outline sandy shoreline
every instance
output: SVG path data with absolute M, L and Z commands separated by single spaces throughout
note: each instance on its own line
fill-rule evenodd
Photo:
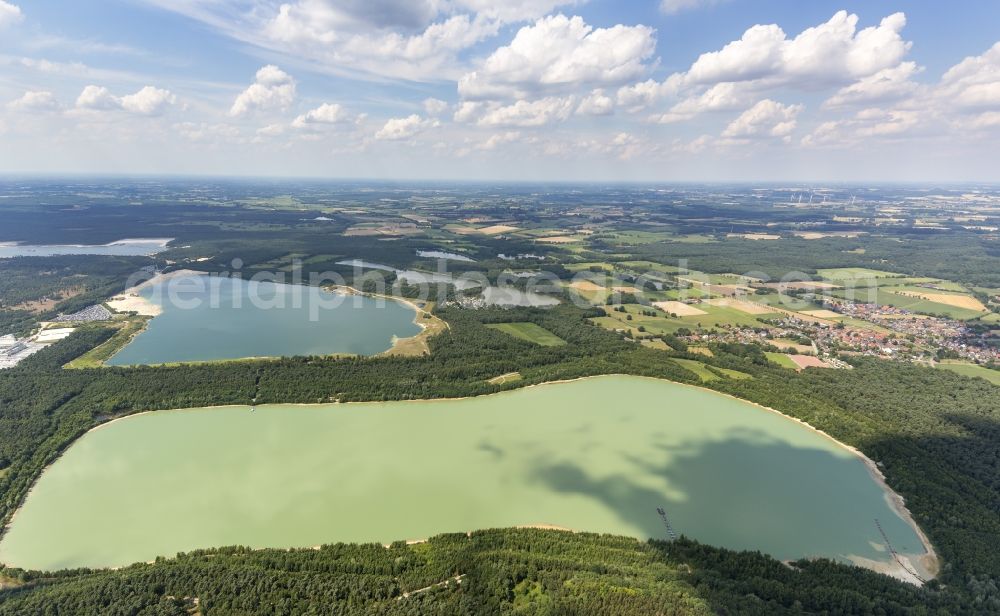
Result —
M 139 315 L 154 317 L 162 314 L 162 308 L 147 299 L 137 295 L 123 295 L 115 296 L 105 302 L 108 307 L 114 311 L 120 313 L 124 313 L 133 312 Z
M 535 387 L 569 383 L 608 376 L 624 376 L 665 382 L 688 387 L 726 397 L 750 405 L 792 421 L 816 433 L 857 457 L 862 461 L 872 477 L 881 488 L 888 504 L 918 534 L 926 554 L 898 554 L 906 566 L 901 566 L 893 560 L 879 561 L 848 555 L 843 556 L 858 566 L 891 576 L 899 580 L 917 585 L 923 585 L 907 567 L 932 578 L 939 572 L 940 562 L 932 545 L 924 532 L 916 523 L 906 507 L 904 499 L 889 487 L 882 472 L 873 461 L 856 448 L 839 441 L 827 433 L 802 420 L 785 414 L 775 409 L 722 392 L 700 386 L 653 377 L 624 374 L 603 374 L 539 383 L 479 396 L 398 400 L 389 402 L 421 403 L 458 401 L 489 396 L 494 396 Z M 138 412 L 118 417 L 93 427 L 71 443 L 70 447 L 89 433 L 108 427 L 116 422 L 144 415 L 169 411 L 191 411 L 191 407 Z M 296 403 L 271 403 L 260 407 L 274 406 L 316 407 L 320 406 L 386 404 L 380 401 L 364 401 L 360 402 Z M 202 407 L 193 407 L 202 410 L 251 408 L 247 405 L 222 405 Z M 35 486 L 33 486 L 24 500 L 11 517 L 5 529 L 11 525 Z M 539 524 L 528 527 L 573 530 L 556 526 Z M 60 459 L 61 455 L 45 468 L 36 480 L 36 484 L 46 470 Z M 918 560 L 919 566 L 914 566 L 914 559 Z
M 199 275 L 207 275 L 207 272 L 183 269 L 165 273 L 158 273 L 153 277 L 139 284 L 129 288 L 105 302 L 108 307 L 117 312 L 134 312 L 140 315 L 155 317 L 163 313 L 163 307 L 140 295 L 141 291 L 147 288 L 170 280 L 174 278 Z

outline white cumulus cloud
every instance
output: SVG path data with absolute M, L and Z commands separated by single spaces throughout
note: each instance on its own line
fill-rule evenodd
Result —
M 652 79 L 629 85 L 623 86 L 618 90 L 616 98 L 618 105 L 632 112 L 637 112 L 648 107 L 663 98 L 677 93 L 679 79 L 672 77 L 661 83 Z
M 613 99 L 605 93 L 604 89 L 595 89 L 586 97 L 581 102 L 576 111 L 577 114 L 596 116 L 608 115 L 614 112 L 615 103 Z
M 1000 108 L 1000 41 L 982 55 L 967 57 L 945 73 L 938 88 L 940 96 L 949 100 L 961 107 L 975 109 Z
M 402 140 L 409 139 L 426 130 L 437 125 L 437 121 L 425 119 L 417 114 L 413 114 L 406 117 L 389 119 L 375 135 L 375 138 L 379 140 Z
M 898 100 L 911 95 L 920 87 L 910 79 L 922 70 L 913 62 L 904 62 L 895 67 L 887 68 L 840 89 L 824 103 L 827 108 L 862 105 L 869 105 L 874 103 Z
M 494 150 L 502 145 L 518 141 L 521 137 L 521 131 L 505 131 L 507 132 L 493 134 L 484 142 L 477 147 L 482 150 Z
M 672 74 L 663 82 L 648 81 L 624 86 L 618 93 L 619 104 L 633 112 L 643 110 L 658 101 L 677 95 L 693 100 L 715 85 L 726 83 L 742 83 L 759 96 L 770 90 L 788 88 L 811 90 L 843 86 L 869 78 L 883 71 L 899 67 L 912 45 L 900 35 L 907 21 L 904 13 L 895 13 L 886 17 L 876 26 L 858 29 L 859 16 L 840 10 L 826 22 L 806 29 L 791 39 L 778 24 L 757 24 L 746 30 L 740 39 L 730 42 L 720 49 L 701 54 L 687 71 Z M 676 113 L 659 116 L 668 120 L 679 117 Z
M 879 25 L 857 31 L 858 15 L 840 11 L 825 23 L 805 30 L 793 39 L 789 39 L 778 25 L 756 25 L 747 30 L 741 39 L 730 43 L 718 51 L 702 54 L 692 65 L 686 75 L 687 82 L 713 84 L 719 82 L 770 79 L 782 82 L 808 82 L 833 83 L 863 78 L 900 63 L 912 44 L 903 40 L 900 33 L 907 22 L 904 13 L 896 13 L 883 19 Z
M 87 85 L 76 100 L 75 106 L 79 109 L 93 111 L 100 111 L 121 110 L 138 115 L 151 116 L 163 114 L 168 108 L 176 103 L 176 96 L 169 91 L 151 86 L 146 86 L 134 93 L 120 97 L 114 95 L 106 87 L 94 85 Z
M 593 28 L 577 16 L 570 18 L 560 14 L 540 19 L 535 24 L 521 28 L 509 45 L 498 48 L 475 70 L 466 74 L 459 80 L 458 91 L 464 99 L 479 99 L 524 98 L 541 93 L 563 92 L 581 87 L 616 86 L 635 79 L 649 71 L 648 61 L 655 51 L 655 30 L 644 25 L 630 26 L 618 25 L 608 28 Z
M 0 0 L 0 27 L 2 27 L 20 22 L 23 18 L 23 14 L 19 6 L 2 0 Z
M 423 101 L 423 106 L 428 116 L 436 117 L 444 113 L 449 107 L 448 103 L 442 100 L 434 98 L 428 98 Z
M 229 112 L 231 116 L 236 117 L 242 116 L 254 111 L 261 110 L 287 109 L 295 99 L 296 89 L 296 84 L 294 79 L 275 65 L 266 65 L 257 71 L 254 83 L 237 96 Z
M 788 137 L 796 126 L 796 117 L 805 108 L 801 105 L 787 105 L 765 98 L 743 113 L 727 126 L 722 135 L 723 137 L 738 139 L 776 137 L 781 138 Z
M 692 96 L 674 105 L 668 112 L 658 116 L 654 116 L 653 120 L 660 123 L 669 123 L 689 120 L 701 113 L 713 111 L 731 111 L 745 108 L 748 103 L 752 93 L 744 84 L 727 82 L 714 85 L 700 95 Z
M 849 118 L 824 122 L 802 139 L 802 145 L 808 147 L 853 147 L 865 142 L 870 142 L 874 138 L 888 138 L 897 137 L 911 131 L 920 124 L 920 113 L 911 110 L 868 108 L 859 111 Z
M 532 101 L 521 100 L 509 105 L 499 105 L 493 102 L 477 120 L 477 125 L 496 127 L 537 127 L 546 125 L 553 122 L 566 120 L 572 113 L 575 107 L 575 97 L 548 97 Z
M 139 115 L 158 115 L 162 113 L 171 105 L 176 104 L 176 96 L 169 91 L 151 86 L 145 86 L 136 93 L 124 96 L 120 100 L 121 107 L 125 110 Z
M 26 91 L 21 97 L 8 103 L 8 107 L 14 110 L 32 112 L 41 112 L 54 111 L 59 109 L 59 104 L 52 92 L 46 91 Z
M 339 104 L 324 103 L 318 107 L 298 116 L 293 120 L 292 125 L 295 128 L 303 128 L 313 125 L 328 125 L 349 122 L 351 119 L 345 108 Z
M 82 91 L 76 101 L 76 108 L 95 110 L 107 110 L 119 108 L 120 104 L 118 100 L 106 87 L 94 85 L 88 85 Z

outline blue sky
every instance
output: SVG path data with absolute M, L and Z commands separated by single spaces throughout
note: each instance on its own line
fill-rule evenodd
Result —
M 995 180 L 1000 139 L 1000 3 L 975 1 L 663 0 L 637 1 L 509 0 L 104 0 L 98 4 L 46 0 L 0 0 L 0 173 L 153 173 L 380 178 L 547 180 Z

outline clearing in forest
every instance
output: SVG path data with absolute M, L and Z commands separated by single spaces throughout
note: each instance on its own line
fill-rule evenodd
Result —
M 871 278 L 891 278 L 902 277 L 903 275 L 897 273 L 867 268 L 855 267 L 848 267 L 844 268 L 834 268 L 818 269 L 817 272 L 822 278 L 829 280 L 851 280 Z
M 993 369 L 968 362 L 956 361 L 945 361 L 936 365 L 937 368 L 947 370 L 970 377 L 976 377 L 985 379 L 996 385 L 1000 386 L 1000 370 Z
M 487 325 L 486 327 L 500 331 L 520 339 L 535 343 L 541 346 L 558 346 L 566 344 L 564 340 L 538 325 L 530 322 L 514 322 L 512 323 L 500 323 Z
M 673 358 L 672 361 L 678 364 L 682 367 L 697 375 L 702 382 L 712 381 L 721 379 L 718 375 L 708 369 L 706 365 L 700 362 L 693 360 L 677 358 Z

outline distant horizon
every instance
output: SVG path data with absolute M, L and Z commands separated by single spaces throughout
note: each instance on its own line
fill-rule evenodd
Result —
M 298 182 L 302 181 L 335 184 L 339 183 L 398 184 L 404 183 L 421 184 L 487 185 L 492 184 L 517 185 L 557 185 L 580 186 L 594 185 L 613 186 L 707 186 L 730 185 L 779 187 L 786 184 L 790 188 L 805 186 L 813 188 L 844 186 L 857 187 L 862 184 L 877 186 L 965 186 L 976 185 L 1000 187 L 1000 180 L 931 179 L 927 180 L 862 179 L 852 180 L 799 179 L 753 180 L 729 179 L 701 180 L 649 180 L 639 179 L 627 180 L 597 179 L 585 180 L 563 179 L 451 178 L 404 178 L 327 177 L 303 175 L 274 176 L 243 174 L 107 173 L 37 172 L 29 173 L 0 173 L 0 181 L 82 179 L 114 181 L 143 180 L 200 180 L 281 182 Z

